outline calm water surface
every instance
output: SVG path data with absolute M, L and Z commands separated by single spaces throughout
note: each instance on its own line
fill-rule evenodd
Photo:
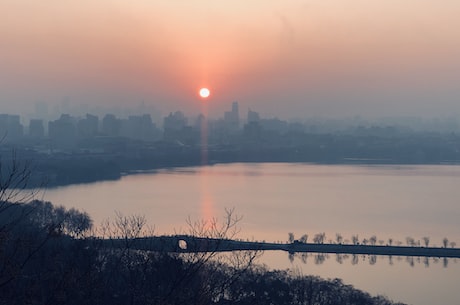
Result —
M 114 216 L 115 210 L 127 215 L 145 215 L 150 225 L 154 225 L 156 234 L 167 234 L 187 231 L 186 219 L 200 220 L 223 216 L 225 208 L 235 208 L 235 212 L 243 216 L 239 238 L 272 241 L 286 241 L 290 231 L 298 237 L 307 233 L 312 238 L 317 232 L 326 232 L 326 239 L 334 240 L 337 232 L 347 239 L 357 233 L 361 239 L 374 235 L 385 244 L 390 238 L 404 242 L 408 236 L 418 240 L 425 236 L 430 237 L 430 245 L 441 245 L 442 238 L 446 237 L 460 245 L 460 166 L 357 166 L 268 163 L 264 164 L 231 164 L 173 169 L 125 176 L 121 180 L 63 187 L 45 191 L 44 199 L 69 207 L 74 207 L 87 211 L 97 224 Z M 286 253 L 265 253 L 260 261 L 274 268 L 295 268 L 305 274 L 313 274 L 328 278 L 342 278 L 344 282 L 374 294 L 383 294 L 394 300 L 415 304 L 460 304 L 460 292 L 458 284 L 460 277 L 460 264 L 450 259 L 446 269 L 441 261 L 430 261 L 430 268 L 416 258 L 412 265 L 404 259 L 394 258 L 391 266 L 387 257 L 378 257 L 376 264 L 371 264 L 368 257 L 359 257 L 359 263 L 354 265 L 350 257 L 338 263 L 335 255 L 331 255 L 323 264 L 317 265 L 313 256 L 308 257 L 305 264 L 299 257 L 290 262 Z

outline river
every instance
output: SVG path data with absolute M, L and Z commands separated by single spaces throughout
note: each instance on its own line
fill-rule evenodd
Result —
M 430 245 L 442 246 L 442 239 L 446 237 L 460 246 L 460 166 L 440 165 L 391 166 L 325 165 L 274 163 L 236 164 L 168 169 L 127 175 L 120 180 L 67 186 L 46 190 L 42 198 L 56 204 L 80 209 L 89 213 L 97 225 L 107 219 L 115 217 L 115 211 L 128 215 L 141 215 L 146 217 L 149 224 L 155 227 L 155 234 L 187 233 L 186 219 L 203 220 L 222 217 L 227 209 L 234 209 L 236 214 L 241 215 L 239 238 L 275 242 L 286 242 L 290 231 L 298 238 L 307 233 L 310 241 L 319 232 L 326 232 L 326 240 L 336 240 L 337 232 L 346 240 L 351 240 L 352 235 L 358 235 L 361 240 L 376 236 L 379 243 L 386 244 L 391 240 L 405 244 L 407 236 L 423 243 L 422 237 L 430 237 Z M 305 264 L 299 256 L 290 261 L 286 253 L 266 253 L 259 260 L 272 268 L 293 268 L 304 274 L 313 274 L 328 278 L 341 278 L 346 283 L 374 294 L 382 294 L 396 301 L 422 305 L 435 304 L 460 305 L 460 293 L 457 282 L 460 277 L 460 264 L 451 258 L 446 264 L 441 260 L 426 261 L 415 259 L 409 262 L 404 259 L 392 258 L 391 265 L 388 257 L 377 257 L 376 263 L 371 257 L 359 257 L 357 265 L 350 256 L 339 263 L 335 255 L 330 255 L 322 264 L 316 264 L 314 255 L 307 257 Z

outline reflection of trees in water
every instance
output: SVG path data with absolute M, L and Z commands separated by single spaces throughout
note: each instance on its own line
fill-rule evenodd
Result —
M 306 264 L 307 263 L 308 253 L 302 253 L 300 256 L 302 263 Z
M 411 267 L 414 267 L 414 258 L 412 257 L 406 257 L 406 261 L 408 262 Z
M 326 254 L 320 253 L 316 253 L 314 257 L 315 264 L 320 265 L 318 264 L 323 264 L 325 261 L 329 256 Z
M 352 265 L 356 265 L 359 263 L 366 263 L 370 265 L 375 265 L 378 261 L 383 262 L 387 260 L 388 265 L 392 266 L 395 264 L 395 260 L 399 263 L 407 263 L 409 266 L 414 267 L 418 265 L 422 265 L 427 268 L 433 263 L 434 264 L 442 263 L 443 267 L 446 268 L 449 266 L 449 262 L 456 264 L 459 259 L 455 258 L 422 257 L 405 256 L 379 255 L 344 254 L 340 253 L 332 255 L 325 253 L 305 253 L 307 252 L 300 253 L 290 252 L 288 255 L 289 260 L 292 264 L 297 259 L 306 265 L 309 260 L 308 257 L 313 257 L 314 264 L 319 265 L 323 264 L 328 259 L 332 256 L 335 258 L 336 263 L 341 264 L 348 262 Z M 388 259 L 383 259 L 385 256 Z M 379 260 L 379 257 L 383 258 Z
M 355 265 L 362 261 L 374 266 L 378 260 L 378 256 L 387 256 L 389 266 L 394 265 L 394 256 L 390 255 L 377 255 L 373 254 L 365 255 L 336 253 L 334 258 L 338 264 L 342 264 L 350 258 L 350 264 Z M 358 245 L 370 245 L 374 246 L 378 244 L 382 246 L 386 243 L 384 240 L 378 238 L 375 234 L 367 238 L 360 239 L 357 233 L 351 236 L 351 240 L 347 239 L 340 233 L 335 233 L 335 241 L 329 238 L 329 244 L 345 245 L 349 244 Z M 449 261 L 456 263 L 458 258 L 419 257 L 415 256 L 396 256 L 397 262 L 404 262 L 408 264 L 412 267 L 423 264 L 426 268 L 430 266 L 430 262 L 436 264 L 441 261 L 444 268 L 448 267 Z M 288 258 L 292 264 L 296 258 L 306 265 L 308 256 L 314 256 L 314 263 L 318 265 L 323 264 L 330 255 L 322 253 L 303 253 L 289 252 Z M 420 239 L 415 239 L 409 236 L 405 240 L 408 247 L 421 247 L 422 244 L 427 248 L 430 244 L 430 237 L 425 236 Z M 295 244 L 306 244 L 308 240 L 308 235 L 304 234 L 300 239 L 295 239 L 294 233 L 288 233 L 288 243 Z M 323 232 L 313 235 L 312 242 L 318 244 L 324 244 L 327 235 Z M 456 243 L 451 241 L 447 238 L 443 238 L 442 242 L 443 248 L 455 248 Z M 394 239 L 390 237 L 385 245 L 390 246 L 402 246 L 403 242 Z
M 429 263 L 430 261 L 428 257 L 425 257 L 423 261 L 425 267 L 429 267 Z
M 373 265 L 376 264 L 377 260 L 377 255 L 370 255 L 369 258 L 369 264 Z
M 340 264 L 342 264 L 344 259 L 344 255 L 342 254 L 336 254 L 336 261 Z
M 359 259 L 358 255 L 354 254 L 353 253 L 352 260 L 352 265 L 354 265 L 358 264 L 359 260 Z

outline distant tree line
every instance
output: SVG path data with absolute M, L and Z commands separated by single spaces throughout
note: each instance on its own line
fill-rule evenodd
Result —
M 368 238 L 360 239 L 357 234 L 352 235 L 351 239 L 344 239 L 341 233 L 336 233 L 335 240 L 330 239 L 328 240 L 330 244 L 334 243 L 336 244 L 371 245 L 373 246 L 378 245 L 382 246 L 384 245 L 391 246 L 395 245 L 400 246 L 404 243 L 400 241 L 396 241 L 391 237 L 386 241 L 382 239 L 378 239 L 376 235 L 373 235 Z M 412 237 L 408 236 L 406 239 L 406 245 L 413 247 L 430 247 L 430 237 L 426 236 L 422 237 L 421 240 L 417 240 Z M 309 235 L 304 233 L 299 239 L 295 239 L 294 233 L 290 232 L 288 234 L 288 243 L 307 243 Z M 317 244 L 322 244 L 326 242 L 326 234 L 323 232 L 314 234 L 312 241 Z M 447 248 L 449 247 L 454 248 L 456 247 L 457 243 L 453 241 L 449 241 L 447 237 L 442 238 L 442 247 Z

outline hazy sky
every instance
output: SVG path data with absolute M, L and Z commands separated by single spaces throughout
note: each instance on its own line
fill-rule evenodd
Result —
M 57 105 L 66 97 L 73 103 L 84 103 L 96 106 L 136 106 L 143 100 L 165 112 L 181 109 L 189 113 L 199 113 L 201 107 L 197 92 L 201 86 L 209 87 L 212 95 L 208 102 L 211 113 L 224 111 L 234 99 L 239 101 L 243 113 L 249 107 L 264 114 L 285 117 L 372 115 L 377 116 L 393 115 L 460 116 L 460 0 L 315 0 L 305 1 L 283 0 L 234 0 L 230 1 L 204 0 L 42 0 L 0 0 L 0 112 L 22 112 L 25 106 L 29 111 L 38 100 Z

